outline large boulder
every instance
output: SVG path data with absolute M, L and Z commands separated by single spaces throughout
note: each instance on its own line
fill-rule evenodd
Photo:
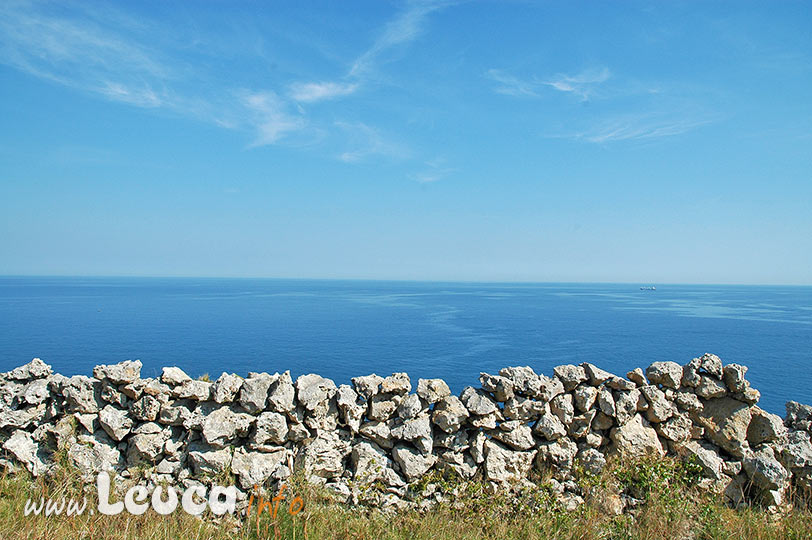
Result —
M 612 429 L 610 435 L 613 445 L 611 449 L 612 453 L 618 454 L 625 457 L 638 457 L 650 454 L 661 456 L 665 455 L 665 450 L 659 439 L 656 431 L 641 415 L 635 414 L 626 424 Z
M 236 412 L 227 406 L 223 406 L 206 415 L 202 423 L 202 436 L 207 443 L 214 448 L 223 447 L 233 441 L 239 436 L 245 436 L 250 429 L 254 421 L 254 417 L 248 414 Z
M 266 373 L 254 373 L 252 377 L 245 378 L 239 392 L 238 402 L 248 413 L 257 414 L 265 410 L 269 389 L 274 380 L 272 376 Z
M 660 384 L 665 387 L 675 389 L 679 389 L 683 373 L 683 368 L 675 362 L 666 361 L 664 362 L 653 362 L 647 369 L 645 375 L 652 384 Z
M 231 470 L 237 476 L 240 487 L 244 490 L 250 490 L 255 486 L 263 486 L 279 468 L 287 463 L 288 451 L 284 448 L 280 447 L 272 452 L 249 452 L 242 448 L 237 448 L 234 452 L 231 464 Z
M 532 465 L 537 451 L 520 451 L 512 450 L 503 444 L 493 440 L 487 440 L 484 444 L 485 461 L 484 465 L 485 475 L 488 480 L 499 483 L 517 482 L 527 477 Z
M 728 397 L 707 400 L 702 410 L 695 413 L 693 417 L 695 421 L 705 428 L 705 437 L 710 441 L 736 457 L 742 458 L 748 449 L 747 436 L 748 429 L 752 416 L 750 408 L 747 404 Z

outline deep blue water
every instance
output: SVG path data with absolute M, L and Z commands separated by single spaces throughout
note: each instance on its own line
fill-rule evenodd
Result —
M 695 286 L 659 285 L 656 291 L 640 291 L 637 285 L 575 284 L 497 284 L 231 279 L 114 278 L 52 278 L 4 277 L 0 279 L 0 371 L 5 371 L 39 356 L 63 374 L 91 374 L 93 365 L 137 358 L 144 363 L 143 376 L 159 375 L 161 366 L 178 365 L 191 375 L 291 370 L 293 376 L 314 371 L 341 383 L 356 375 L 405 371 L 413 377 L 443 377 L 455 391 L 478 382 L 479 371 L 495 372 L 507 365 L 527 365 L 549 375 L 555 365 L 588 361 L 621 375 L 660 359 L 683 363 L 707 351 L 720 355 L 724 362 L 749 365 L 748 380 L 762 392 L 761 407 L 782 415 L 788 398 L 812 403 L 812 287 Z

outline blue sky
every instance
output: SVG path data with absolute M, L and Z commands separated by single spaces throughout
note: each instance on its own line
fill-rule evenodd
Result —
M 152 2 L 82 3 L 3 1 L 0 11 L 0 274 L 242 276 L 453 280 L 678 282 L 812 284 L 812 32 L 812 4 L 801 2 L 301 2 Z

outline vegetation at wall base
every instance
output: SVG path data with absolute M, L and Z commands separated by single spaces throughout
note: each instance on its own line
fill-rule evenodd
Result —
M 301 476 L 293 476 L 287 491 L 305 500 L 304 510 L 295 516 L 280 510 L 274 520 L 268 513 L 216 519 L 209 514 L 200 518 L 188 515 L 180 509 L 166 517 L 150 509 L 140 517 L 123 512 L 113 517 L 88 512 L 97 502 L 91 486 L 83 485 L 78 472 L 65 465 L 49 478 L 34 479 L 23 473 L 0 475 L 0 538 L 11 540 L 35 539 L 50 540 L 124 540 L 147 539 L 155 540 L 366 539 L 608 539 L 812 539 L 812 512 L 807 501 L 798 500 L 794 508 L 775 515 L 756 507 L 731 508 L 723 505 L 721 497 L 698 488 L 698 473 L 691 464 L 668 458 L 647 458 L 611 464 L 601 475 L 576 474 L 587 502 L 570 511 L 557 503 L 543 477 L 535 479 L 536 488 L 520 490 L 515 494 L 492 491 L 486 483 L 460 481 L 452 477 L 430 476 L 420 484 L 421 496 L 435 503 L 424 511 L 383 512 L 374 508 L 336 503 L 328 490 L 308 484 Z M 80 498 L 88 493 L 88 510 L 82 516 L 23 516 L 27 498 Z M 611 497 L 632 495 L 638 502 L 633 511 L 617 515 L 612 510 Z

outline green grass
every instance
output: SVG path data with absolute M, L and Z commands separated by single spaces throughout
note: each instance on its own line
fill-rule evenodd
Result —
M 634 516 L 606 514 L 598 496 L 591 497 L 575 511 L 567 512 L 557 503 L 548 485 L 540 478 L 537 489 L 526 490 L 517 496 L 491 495 L 486 485 L 434 474 L 421 483 L 419 490 L 431 485 L 447 501 L 426 512 L 411 511 L 389 514 L 363 507 L 351 507 L 335 503 L 328 492 L 294 477 L 289 484 L 275 520 L 265 512 L 257 521 L 256 502 L 248 519 L 232 517 L 216 522 L 206 516 L 202 519 L 185 514 L 181 509 L 168 516 L 160 516 L 150 509 L 142 517 L 123 513 L 116 516 L 84 515 L 77 517 L 24 517 L 23 510 L 27 497 L 81 497 L 83 486 L 77 472 L 64 465 L 53 478 L 33 480 L 25 475 L 0 475 L 0 538 L 12 540 L 35 539 L 61 540 L 88 539 L 100 540 L 165 539 L 223 540 L 228 539 L 253 540 L 272 538 L 295 539 L 429 539 L 436 540 L 469 539 L 667 539 L 680 538 L 711 539 L 812 539 L 812 511 L 798 509 L 781 516 L 771 515 L 758 508 L 731 509 L 722 504 L 718 497 L 698 490 L 696 467 L 670 459 L 646 459 L 627 463 L 614 463 L 600 477 L 578 473 L 578 482 L 592 494 L 629 492 L 641 501 Z M 301 497 L 305 508 L 295 516 L 288 515 L 287 507 L 294 496 Z M 95 494 L 88 497 L 88 507 L 96 504 Z M 370 489 L 381 491 L 381 485 Z

